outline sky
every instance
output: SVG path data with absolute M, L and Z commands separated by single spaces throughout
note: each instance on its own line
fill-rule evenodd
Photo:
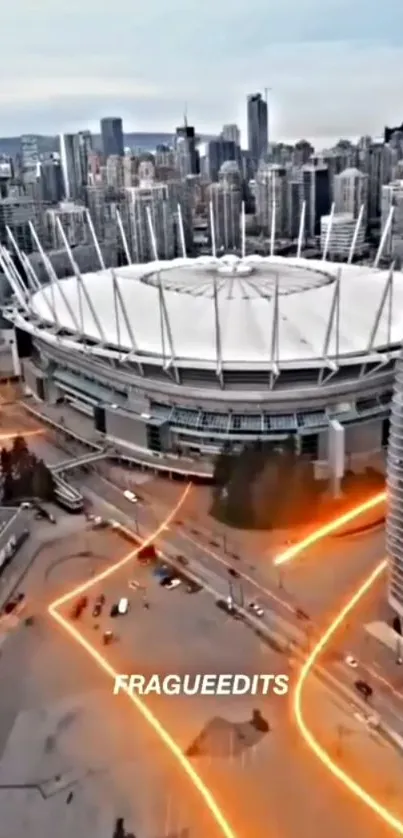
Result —
M 400 124 L 403 120 L 403 0 L 387 0 L 370 4 L 365 0 L 197 0 L 119 0 L 113 4 L 110 0 L 14 0 L 2 9 L 0 24 L 0 136 L 96 129 L 102 116 L 123 116 L 125 131 L 173 131 L 182 121 L 186 102 L 189 122 L 201 133 L 217 133 L 225 122 L 238 122 L 245 138 L 246 94 L 270 87 L 270 136 L 273 141 L 293 141 L 306 137 L 322 148 L 341 137 L 356 138 L 363 134 L 382 135 L 384 124 Z

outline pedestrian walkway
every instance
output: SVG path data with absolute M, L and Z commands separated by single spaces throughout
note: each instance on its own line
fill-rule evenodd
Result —
M 396 633 L 386 622 L 377 621 L 376 622 L 372 622 L 365 625 L 365 630 L 373 637 L 381 643 L 396 653 L 399 652 L 402 642 L 402 640 Z

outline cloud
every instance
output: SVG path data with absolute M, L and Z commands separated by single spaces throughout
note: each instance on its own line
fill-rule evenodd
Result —
M 95 123 L 106 113 L 122 114 L 127 130 L 174 130 L 187 101 L 189 116 L 200 131 L 218 131 L 223 122 L 238 121 L 245 128 L 245 94 L 268 85 L 271 89 L 271 128 L 274 139 L 294 139 L 303 136 L 331 141 L 340 136 L 358 136 L 363 133 L 381 134 L 384 123 L 402 122 L 401 79 L 403 44 L 395 33 L 403 32 L 403 3 L 392 0 L 369 11 L 367 0 L 249 0 L 203 0 L 194 15 L 189 12 L 190 0 L 147 0 L 139 12 L 130 0 L 120 0 L 119 15 L 110 0 L 62 0 L 58 3 L 48 0 L 33 5 L 31 0 L 16 0 L 2 12 L 2 50 L 0 54 L 0 106 L 2 134 L 72 130 Z

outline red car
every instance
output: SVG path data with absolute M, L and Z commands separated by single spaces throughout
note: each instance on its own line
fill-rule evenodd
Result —
M 81 596 L 75 603 L 71 611 L 71 619 L 78 619 L 81 615 L 83 611 L 88 605 L 88 596 Z

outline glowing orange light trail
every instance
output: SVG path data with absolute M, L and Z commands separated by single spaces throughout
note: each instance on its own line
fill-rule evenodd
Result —
M 189 483 L 175 507 L 155 531 L 138 546 L 119 561 L 51 603 L 48 608 L 49 613 L 66 632 L 88 653 L 97 664 L 110 678 L 115 679 L 118 674 L 105 657 L 84 637 L 80 633 L 75 626 L 57 610 L 69 601 L 110 576 L 125 565 L 137 555 L 140 549 L 155 540 L 170 524 L 179 511 L 192 488 Z M 128 698 L 174 757 L 202 798 L 206 806 L 216 823 L 224 838 L 237 838 L 236 834 L 209 789 L 183 752 L 179 746 L 143 701 L 135 694 L 131 694 L 126 690 Z
M 33 430 L 29 431 L 23 430 L 15 432 L 1 433 L 0 436 L 0 441 L 4 441 L 15 438 L 20 437 L 26 438 L 41 435 L 45 433 L 44 429 Z
M 379 505 L 385 502 L 386 498 L 386 492 L 384 491 L 373 496 L 366 501 L 357 505 L 347 512 L 341 515 L 336 517 L 331 521 L 318 528 L 295 544 L 291 545 L 285 550 L 274 558 L 274 565 L 279 566 L 289 562 L 297 558 L 306 549 L 340 529 L 345 525 Z
M 303 690 L 307 679 L 321 654 L 335 633 L 341 626 L 350 613 L 358 604 L 385 569 L 387 563 L 384 559 L 367 578 L 338 614 L 319 640 L 303 665 L 300 672 L 294 694 L 293 709 L 295 720 L 300 733 L 308 746 L 327 770 L 331 772 L 351 793 L 365 804 L 381 819 L 399 834 L 403 836 L 403 822 L 363 788 L 337 764 L 315 738 L 304 719 L 302 708 Z

